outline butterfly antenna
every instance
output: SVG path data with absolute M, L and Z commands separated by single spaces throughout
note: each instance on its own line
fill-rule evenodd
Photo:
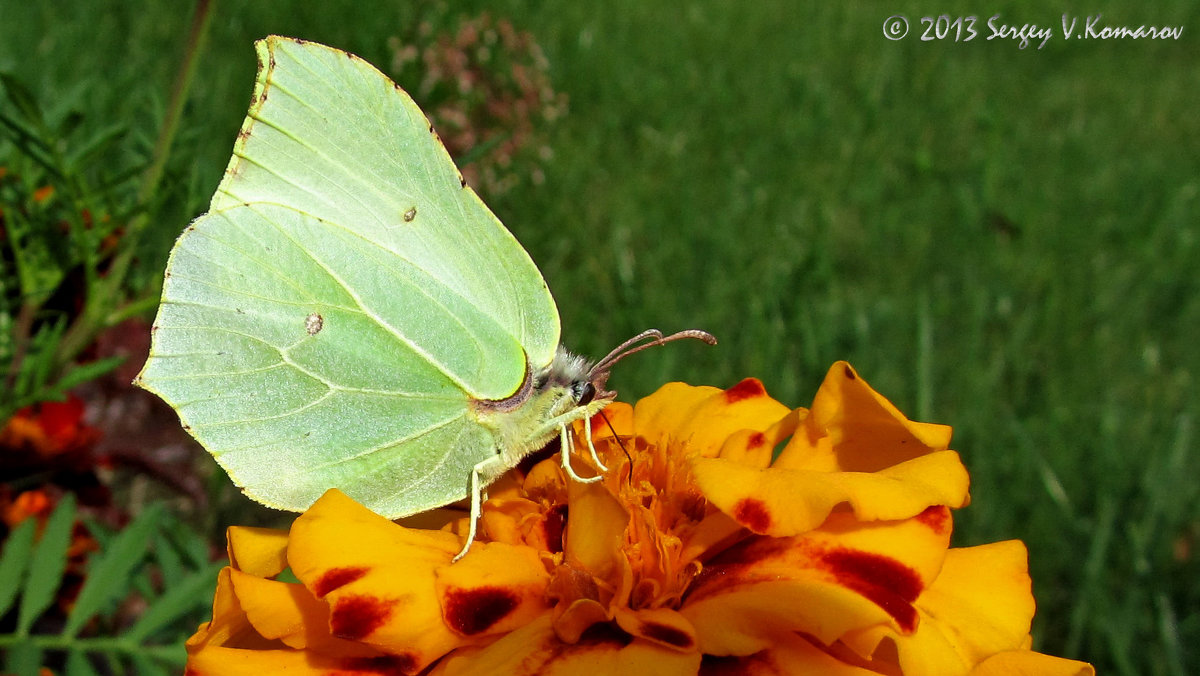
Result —
M 614 349 L 591 368 L 588 374 L 588 379 L 593 381 L 598 374 L 608 372 L 614 364 L 631 355 L 646 349 L 682 339 L 698 339 L 710 345 L 717 345 L 717 339 L 707 332 L 696 329 L 682 331 L 664 337 L 660 330 L 654 329 L 649 329 L 625 341 Z
M 627 448 L 624 444 L 611 422 L 602 410 L 597 413 L 604 421 L 621 449 L 627 458 L 629 466 L 629 472 L 627 478 L 627 483 L 632 487 L 632 482 L 633 462 L 632 457 Z

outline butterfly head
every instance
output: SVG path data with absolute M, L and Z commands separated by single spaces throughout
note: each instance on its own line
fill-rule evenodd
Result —
M 594 364 L 569 352 L 560 346 L 552 363 L 539 375 L 534 389 L 564 388 L 574 406 L 586 406 L 595 401 L 611 402 L 618 393 L 605 389 L 611 369 L 620 360 L 642 350 L 686 338 L 697 339 L 714 346 L 717 341 L 712 335 L 700 330 L 688 330 L 665 336 L 657 329 L 649 329 L 624 342 Z

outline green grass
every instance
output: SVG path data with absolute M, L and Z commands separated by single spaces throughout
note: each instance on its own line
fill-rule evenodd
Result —
M 830 362 L 844 358 L 911 417 L 950 424 L 973 479 L 973 505 L 958 513 L 958 544 L 1019 537 L 1029 545 L 1039 611 L 1034 630 L 1040 650 L 1089 660 L 1109 674 L 1187 674 L 1200 665 L 1200 567 L 1195 550 L 1200 531 L 1195 430 L 1200 409 L 1200 275 L 1200 68 L 1200 15 L 1192 3 L 1176 0 L 1143 7 L 1101 1 L 1083 9 L 1116 24 L 1183 24 L 1180 42 L 1064 41 L 1057 36 L 1041 51 L 981 36 L 969 43 L 920 42 L 918 17 L 932 8 L 915 2 L 840 8 L 833 3 L 699 3 L 684 9 L 646 2 L 568 3 L 535 10 L 512 1 L 491 9 L 535 34 L 549 56 L 555 85 L 570 96 L 570 113 L 553 131 L 547 181 L 491 200 L 493 208 L 538 261 L 560 305 L 566 344 L 594 356 L 644 327 L 709 329 L 721 346 L 675 345 L 624 363 L 611 381 L 630 399 L 670 379 L 724 386 L 755 375 L 786 404 L 807 404 Z M 43 98 L 83 109 L 97 128 L 116 118 L 137 125 L 126 147 L 140 153 L 152 142 L 187 26 L 187 13 L 168 3 L 22 3 L 0 0 L 0 67 L 24 77 Z M 403 6 L 375 14 L 362 3 L 264 3 L 230 0 L 219 5 L 169 177 L 180 220 L 159 224 L 159 254 L 212 193 L 248 101 L 253 72 L 252 40 L 273 31 L 330 43 L 380 63 L 388 35 L 407 33 L 414 10 Z M 1008 22 L 1059 25 L 1061 12 L 1032 2 L 947 3 L 937 11 L 1001 13 Z M 883 18 L 907 13 L 914 32 L 898 43 L 882 37 Z

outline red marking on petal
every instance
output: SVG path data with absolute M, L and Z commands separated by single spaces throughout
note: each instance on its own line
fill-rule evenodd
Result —
M 726 656 L 704 655 L 697 676 L 738 676 L 749 673 L 761 674 L 783 673 L 780 667 L 772 657 L 769 650 L 765 650 L 750 655 L 740 656 Z
M 314 584 L 313 592 L 318 598 L 322 598 L 331 592 L 363 577 L 368 571 L 368 567 L 341 567 L 329 569 Z
M 378 598 L 370 596 L 350 596 L 337 599 L 330 616 L 330 630 L 335 637 L 351 640 L 359 640 L 367 636 L 384 624 L 391 612 L 391 606 Z
M 642 637 L 681 648 L 690 648 L 693 644 L 693 639 L 689 634 L 677 628 L 667 625 L 651 622 L 643 622 L 640 628 Z
M 860 594 L 873 602 L 894 618 L 905 632 L 915 631 L 918 620 L 917 612 L 911 604 L 923 590 L 923 583 L 915 571 L 891 558 L 871 553 L 842 549 L 827 552 L 822 558 L 831 573 L 835 576 L 837 583 Z
M 747 399 L 764 396 L 766 395 L 765 389 L 759 380 L 752 378 L 746 378 L 734 386 L 724 392 L 724 396 L 727 402 L 731 404 Z
M 374 657 L 352 658 L 341 661 L 341 668 L 358 673 L 378 674 L 380 676 L 403 676 L 416 673 L 418 669 L 418 660 L 413 654 L 400 654 Z
M 575 645 L 580 646 L 612 645 L 623 647 L 631 643 L 634 637 L 627 633 L 612 622 L 601 622 L 592 625 L 581 634 L 580 639 Z
M 564 526 L 567 520 L 568 504 L 558 504 L 546 513 L 542 521 L 544 535 L 548 549 L 552 553 L 563 552 L 563 534 Z
M 787 556 L 787 550 L 796 547 L 796 539 L 753 536 L 729 547 L 707 562 L 688 587 L 682 599 L 683 603 L 727 592 L 741 585 L 762 581 L 756 571 L 760 570 L 759 563 Z
M 732 516 L 737 522 L 758 533 L 766 533 L 772 523 L 772 518 L 769 510 L 763 501 L 753 498 L 744 498 L 735 504 Z
M 947 533 L 951 526 L 950 511 L 948 507 L 935 505 L 928 508 L 913 518 L 919 522 L 929 527 L 932 532 L 939 534 L 943 534 Z
M 756 432 L 749 437 L 747 441 L 747 449 L 756 449 L 762 446 L 766 443 L 767 439 L 764 433 L 760 432 Z
M 447 593 L 444 603 L 444 614 L 448 625 L 457 632 L 466 635 L 478 634 L 488 629 L 515 609 L 519 602 L 518 597 L 509 590 L 501 587 L 481 587 L 472 589 L 454 590 Z
M 854 370 L 849 365 L 845 365 L 844 370 L 845 377 L 849 380 L 856 380 L 857 376 Z

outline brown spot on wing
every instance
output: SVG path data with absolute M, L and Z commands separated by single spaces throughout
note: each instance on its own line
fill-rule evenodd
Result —
M 474 635 L 485 631 L 509 614 L 517 607 L 519 600 L 513 592 L 502 587 L 480 587 L 475 589 L 455 590 L 448 592 L 444 601 L 444 614 L 447 624 L 456 631 L 465 635 Z
M 305 329 L 309 336 L 314 336 L 323 329 L 323 316 L 317 313 L 310 313 L 305 320 Z

